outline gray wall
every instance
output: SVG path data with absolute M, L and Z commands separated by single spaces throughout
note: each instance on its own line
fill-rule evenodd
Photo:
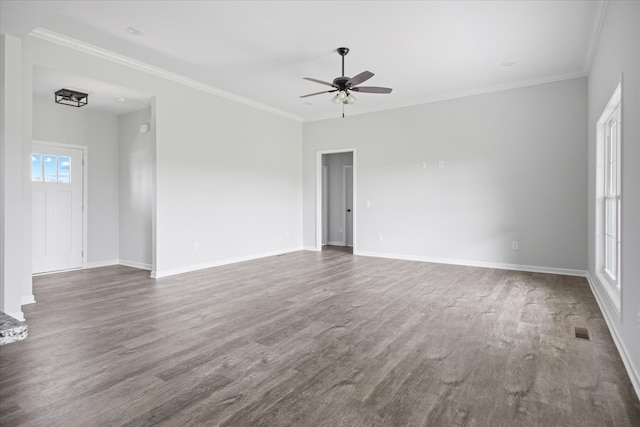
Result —
M 327 154 L 323 156 L 323 164 L 327 166 L 328 174 L 328 244 L 345 244 L 344 211 L 344 207 L 343 180 L 344 176 L 343 171 L 343 166 L 353 164 L 353 153 L 336 153 L 332 154 Z
M 119 217 L 118 126 L 118 117 L 115 115 L 57 104 L 52 100 L 44 100 L 34 99 L 33 104 L 33 140 L 87 146 L 88 154 L 85 160 L 88 170 L 88 203 L 86 207 L 88 215 L 87 232 L 87 258 L 88 266 L 114 264 L 118 262 Z
M 640 119 L 640 2 L 612 2 L 608 3 L 589 77 L 588 92 L 588 139 L 589 143 L 588 230 L 589 251 L 588 260 L 590 279 L 595 293 L 608 321 L 612 333 L 629 371 L 636 390 L 640 395 Z M 622 86 L 622 174 L 621 251 L 622 257 L 621 280 L 621 311 L 617 311 L 596 275 L 595 250 L 595 195 L 596 123 L 619 81 L 623 73 Z
M 365 254 L 494 265 L 499 264 L 585 271 L 587 262 L 586 239 L 587 214 L 586 77 L 370 114 L 304 124 L 304 246 L 315 247 L 315 151 L 355 147 L 357 154 L 356 251 Z M 512 250 L 512 241 L 519 241 L 519 251 Z M 437 167 L 440 160 L 444 160 L 444 168 Z M 377 241 L 377 234 L 383 234 L 383 241 Z M 370 201 L 370 208 L 365 208 L 365 201 Z
M 153 162 L 155 141 L 154 132 L 140 133 L 140 124 L 151 124 L 152 114 L 150 109 L 119 115 L 119 263 L 151 270 L 152 260 L 152 215 L 153 193 Z

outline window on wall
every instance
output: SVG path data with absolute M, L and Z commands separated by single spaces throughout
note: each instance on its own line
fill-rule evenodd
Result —
M 596 184 L 596 265 L 598 278 L 617 307 L 620 308 L 621 268 L 621 226 L 620 217 L 622 200 L 621 185 L 622 112 L 621 91 L 621 85 L 619 84 L 597 123 Z
M 604 250 L 605 254 L 604 261 L 604 271 L 612 282 L 619 287 L 618 275 L 619 269 L 619 256 L 620 236 L 619 229 L 620 185 L 620 108 L 619 103 L 607 122 L 605 126 L 604 151 L 604 228 Z
M 71 168 L 71 158 L 67 156 L 59 156 L 47 154 L 32 153 L 32 169 L 32 181 L 38 182 L 59 183 L 71 183 L 71 176 L 70 172 Z

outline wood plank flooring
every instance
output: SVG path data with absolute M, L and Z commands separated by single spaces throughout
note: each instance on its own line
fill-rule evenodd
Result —
M 320 252 L 298 252 L 156 280 L 147 278 L 149 272 L 119 266 L 34 277 L 36 304 L 23 307 L 30 328 L 27 340 L 0 347 L 0 426 L 250 426 L 640 426 L 640 405 L 590 289 L 584 278 L 360 257 L 331 250 Z M 574 338 L 574 326 L 589 328 L 590 341 Z

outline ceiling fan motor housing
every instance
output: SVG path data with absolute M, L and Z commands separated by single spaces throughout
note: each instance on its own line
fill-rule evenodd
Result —
M 342 77 L 338 77 L 333 80 L 333 84 L 337 86 L 340 90 L 346 90 L 347 88 L 347 83 L 350 79 L 350 77 L 340 76 Z

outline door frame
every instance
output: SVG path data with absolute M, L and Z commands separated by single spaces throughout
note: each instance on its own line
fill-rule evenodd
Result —
M 322 181 L 321 185 L 322 197 L 322 233 L 321 246 L 328 245 L 328 167 L 323 165 L 322 168 Z
M 351 152 L 353 157 L 352 168 L 353 166 L 353 177 L 352 181 L 353 189 L 353 215 L 352 228 L 353 252 L 355 255 L 357 242 L 357 218 L 355 206 L 357 205 L 357 164 L 356 147 L 348 148 L 328 150 L 322 150 L 316 151 L 316 204 L 315 227 L 315 251 L 322 251 L 322 237 L 323 211 L 322 188 L 322 156 L 326 154 L 347 153 Z
M 343 246 L 348 246 L 347 226 L 347 211 L 346 213 L 347 205 L 347 188 L 346 181 L 347 169 L 352 169 L 352 188 L 353 186 L 353 165 L 343 165 L 343 219 Z M 353 231 L 354 229 L 353 224 L 353 220 L 355 213 L 355 209 L 352 196 L 351 210 L 352 218 L 351 230 L 352 238 L 352 246 L 353 244 Z M 352 194 L 353 197 L 353 191 Z
M 33 153 L 33 144 L 47 145 L 50 146 L 60 148 L 74 149 L 82 151 L 83 156 L 82 173 L 82 236 L 82 268 L 86 268 L 87 262 L 87 256 L 88 238 L 87 234 L 88 212 L 88 147 L 84 146 L 71 144 L 40 140 L 32 140 L 31 153 Z M 48 272 L 35 274 L 35 276 L 39 275 L 43 275 L 61 272 L 66 270 L 60 270 L 62 271 Z M 31 174 L 29 174 L 30 178 L 29 182 L 31 183 Z

